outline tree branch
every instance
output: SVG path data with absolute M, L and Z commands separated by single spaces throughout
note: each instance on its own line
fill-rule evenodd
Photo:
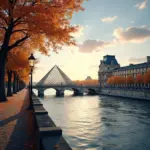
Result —
M 21 32 L 25 34 L 27 33 L 23 31 L 28 31 L 28 29 L 20 29 L 18 30 L 14 30 L 12 33 L 12 34 L 17 32 Z
M 18 21 L 18 22 L 14 24 L 14 28 L 15 27 L 21 24 L 25 24 L 23 25 L 28 24 L 26 22 L 22 21 Z
M 14 24 L 21 20 L 22 18 L 23 17 L 18 17 L 15 21 L 14 19 Z
M 19 44 L 20 44 L 24 41 L 29 38 L 29 35 L 25 34 L 27 35 L 25 36 L 21 39 L 17 40 L 15 43 L 8 47 L 8 51 L 9 51 L 15 47 L 20 46 Z
M 3 16 L 0 14 L 0 18 L 8 25 L 7 19 Z

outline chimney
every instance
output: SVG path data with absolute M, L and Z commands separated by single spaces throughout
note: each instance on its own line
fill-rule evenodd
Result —
M 150 56 L 147 56 L 147 63 L 150 63 Z

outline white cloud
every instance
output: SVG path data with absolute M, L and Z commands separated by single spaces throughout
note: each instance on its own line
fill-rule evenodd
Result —
M 113 16 L 111 17 L 106 17 L 101 19 L 102 22 L 112 22 L 118 18 L 118 16 Z
M 146 57 L 139 58 L 135 57 L 133 57 L 129 59 L 129 63 L 137 64 L 140 63 L 146 62 Z
M 128 28 L 124 30 L 123 28 L 119 28 L 114 30 L 113 34 L 117 41 L 118 40 L 120 42 L 130 42 L 137 43 L 141 43 L 149 39 L 150 37 L 150 29 L 142 26 L 143 27 L 128 27 Z
M 87 40 L 83 42 L 83 43 L 78 45 L 79 49 L 80 52 L 85 53 L 90 53 L 94 51 L 99 51 L 107 47 L 111 47 L 115 45 L 114 44 L 113 42 L 107 42 L 99 40 Z
M 77 46 L 73 47 L 70 47 L 71 52 L 74 53 L 78 51 L 82 53 L 90 53 L 99 51 L 109 47 L 113 47 L 119 44 L 124 43 L 140 43 L 144 42 L 150 38 L 150 29 L 145 25 L 138 27 L 132 26 L 125 29 L 121 28 L 118 28 L 113 31 L 113 33 L 114 39 L 113 39 L 110 41 L 105 41 L 97 39 L 90 39 L 86 40 L 83 42 L 78 42 Z M 81 28 L 79 33 L 82 33 L 82 29 Z M 78 34 L 80 35 L 82 34 Z
M 135 7 L 139 9 L 140 10 L 145 9 L 147 5 L 147 0 L 144 0 L 144 1 L 135 5 Z

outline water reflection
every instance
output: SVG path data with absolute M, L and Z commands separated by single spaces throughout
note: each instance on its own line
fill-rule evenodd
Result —
M 72 147 L 72 148 L 76 149 L 103 150 L 149 150 L 150 144 L 150 102 L 116 98 L 108 97 L 100 96 L 95 96 L 71 97 L 71 93 L 63 98 L 55 98 L 53 94 L 53 96 L 46 96 L 42 102 L 45 108 L 56 124 L 56 125 L 61 127 L 63 129 L 63 133 L 65 138 Z

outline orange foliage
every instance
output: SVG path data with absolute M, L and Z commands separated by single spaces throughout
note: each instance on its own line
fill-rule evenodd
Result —
M 113 85 L 113 77 L 109 77 L 107 80 L 107 84 L 111 85 L 112 83 Z
M 30 49 L 30 51 L 37 50 L 47 55 L 49 49 L 56 51 L 64 45 L 74 45 L 75 43 L 74 37 L 70 34 L 77 31 L 78 26 L 74 26 L 70 25 L 70 20 L 74 12 L 76 12 L 83 9 L 81 5 L 84 0 L 52 0 L 48 2 L 44 2 L 43 0 L 30 0 L 32 1 L 26 0 L 1 0 L 0 3 L 0 45 L 4 44 L 5 39 L 7 35 L 8 42 L 5 42 L 5 44 L 9 43 L 8 49 L 5 51 L 9 51 L 12 49 L 17 49 L 25 51 Z M 9 31 L 7 30 L 9 27 Z M 8 34 L 4 34 L 7 32 Z
M 8 55 L 8 57 L 6 65 L 6 70 L 9 70 L 16 71 L 19 76 L 20 79 L 23 80 L 27 80 L 28 82 L 28 80 L 30 69 L 28 61 L 28 52 L 24 51 L 10 51 Z M 5 75 L 6 77 L 7 80 L 7 74 Z
M 70 20 L 74 12 L 78 11 L 83 10 L 82 6 L 81 6 L 84 0 L 49 0 L 51 1 L 45 0 L 0 0 L 0 47 L 0 51 L 6 53 L 1 53 L 1 55 L 7 53 L 7 61 L 6 70 L 16 70 L 20 75 L 20 71 L 23 77 L 27 76 L 29 69 L 27 59 L 29 55 L 35 51 L 39 51 L 43 54 L 47 54 L 50 49 L 56 52 L 64 45 L 75 45 L 76 43 L 74 37 L 70 34 L 77 31 L 79 26 L 73 26 L 70 24 Z M 6 57 L 1 56 L 4 58 L 3 60 L 5 63 Z M 25 67 L 25 71 L 23 70 Z M 0 70 L 3 71 L 5 70 Z
M 135 82 L 138 83 L 143 83 L 143 76 L 141 74 L 137 74 Z
M 112 76 L 107 79 L 107 84 L 114 85 L 125 84 L 125 78 L 120 76 Z
M 99 84 L 98 80 L 94 79 L 96 80 L 82 80 L 78 81 L 80 80 L 74 81 L 75 84 L 80 85 L 98 85 Z
M 150 70 L 147 70 L 149 71 L 145 73 L 144 76 L 144 82 L 145 84 L 149 84 L 150 82 Z
M 129 84 L 133 84 L 134 82 L 134 78 L 132 76 L 128 76 L 126 79 L 126 83 Z

